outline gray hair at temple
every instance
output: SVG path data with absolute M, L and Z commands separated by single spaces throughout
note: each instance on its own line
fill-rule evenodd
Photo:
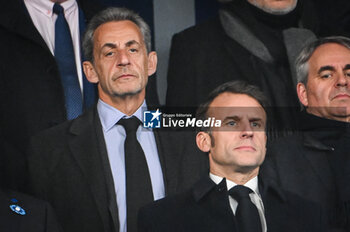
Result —
M 110 22 L 116 22 L 121 21 L 128 20 L 136 24 L 139 28 L 143 37 L 146 48 L 148 54 L 151 50 L 151 32 L 149 27 L 147 23 L 136 13 L 126 8 L 111 7 L 97 13 L 91 20 L 88 25 L 85 32 L 82 43 L 85 59 L 93 63 L 93 56 L 94 38 L 93 38 L 95 30 L 101 25 Z
M 350 39 L 346 37 L 338 36 L 333 36 L 329 37 L 321 38 L 310 43 L 306 45 L 300 53 L 296 60 L 295 65 L 297 76 L 297 81 L 298 83 L 302 83 L 306 86 L 307 84 L 309 71 L 309 67 L 308 62 L 312 55 L 318 47 L 324 44 L 331 43 L 333 43 L 338 44 L 347 48 L 350 50 Z

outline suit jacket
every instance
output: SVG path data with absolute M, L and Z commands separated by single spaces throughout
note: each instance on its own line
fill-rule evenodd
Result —
M 30 137 L 40 131 L 58 124 L 66 120 L 66 113 L 64 95 L 58 68 L 55 59 L 38 31 L 34 25 L 24 4 L 23 0 L 16 0 L 4 3 L 0 10 L 0 50 L 2 51 L 0 55 L 0 97 L 2 101 L 0 104 L 0 126 L 3 136 L 4 143 L 2 156 L 7 156 L 3 159 L 9 161 L 4 164 L 1 177 L 7 182 L 10 175 L 16 181 L 4 184 L 13 188 L 26 190 L 20 187 L 24 186 L 23 178 L 26 174 L 24 153 Z M 90 19 L 99 8 L 95 1 L 79 0 L 78 2 L 83 11 L 86 20 Z
M 32 151 L 28 161 L 32 187 L 35 195 L 49 201 L 57 213 L 60 222 L 66 232 L 82 231 L 87 232 L 112 232 L 119 230 L 118 214 L 113 179 L 110 168 L 102 129 L 96 107 L 76 119 L 45 131 L 34 137 L 32 141 Z M 207 157 L 194 148 L 194 137 L 187 139 L 189 133 L 160 131 L 154 130 L 155 136 L 165 184 L 166 194 L 174 193 L 193 184 L 199 177 L 201 172 L 207 168 Z
M 61 231 L 61 227 L 58 224 L 54 213 L 51 207 L 48 203 L 20 193 L 6 190 L 0 190 L 0 231 L 7 232 L 57 232 Z M 18 214 L 11 210 L 10 205 L 20 206 L 25 212 L 25 215 Z
M 340 203 L 337 182 L 342 178 L 349 178 L 344 176 L 345 173 L 336 177 L 337 170 L 333 171 L 332 167 L 329 161 L 330 157 L 337 155 L 337 150 L 330 146 L 324 144 L 309 133 L 305 132 L 283 138 L 275 141 L 269 145 L 267 149 L 268 153 L 266 162 L 271 163 L 274 167 L 281 182 L 281 186 L 285 189 L 297 195 L 319 204 L 329 212 L 329 219 L 332 229 L 339 229 L 340 232 L 345 224 L 349 224 L 344 217 L 350 217 L 343 214 L 349 214 L 349 212 L 344 212 Z M 339 187 L 346 188 L 346 184 Z
M 322 143 L 307 133 L 302 133 L 286 137 L 275 141 L 270 144 L 267 150 L 268 154 L 266 162 L 271 162 L 276 170 L 281 181 L 282 186 L 287 190 L 314 201 L 328 208 L 332 208 L 335 204 L 336 196 L 336 188 L 333 174 L 330 167 L 327 156 L 332 154 L 334 152 L 332 148 Z
M 234 215 L 230 207 L 225 178 L 221 183 L 217 185 L 207 176 L 195 184 L 192 189 L 181 194 L 162 199 L 142 208 L 139 214 L 139 232 L 171 231 L 182 232 L 194 232 L 198 231 L 205 232 L 211 232 L 218 231 L 223 232 L 228 231 L 232 232 L 237 231 Z M 260 175 L 259 180 L 259 188 L 264 205 L 267 225 L 267 230 L 272 232 L 289 231 L 299 232 L 303 231 L 307 232 L 316 231 L 325 231 L 325 227 L 322 226 L 324 222 L 323 217 L 323 213 L 319 207 L 301 198 L 280 189 L 273 178 L 263 180 Z

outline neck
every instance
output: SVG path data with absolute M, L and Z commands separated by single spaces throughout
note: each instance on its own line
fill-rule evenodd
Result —
M 107 95 L 101 94 L 99 96 L 100 99 L 104 102 L 112 106 L 117 109 L 121 112 L 129 116 L 133 115 L 142 104 L 145 98 L 145 92 L 143 91 L 139 93 L 138 94 L 125 96 L 121 97 L 120 96 L 116 97 L 111 97 Z
M 239 185 L 243 185 L 249 181 L 250 180 L 257 176 L 259 171 L 259 167 L 256 168 L 252 170 L 239 172 L 237 171 L 233 171 L 232 168 L 229 170 L 220 170 L 210 167 L 210 172 L 215 175 L 226 178 L 227 179 Z

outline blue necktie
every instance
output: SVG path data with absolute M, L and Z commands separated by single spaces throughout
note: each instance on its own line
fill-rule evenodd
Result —
M 64 91 L 65 98 L 65 102 L 67 114 L 67 119 L 70 120 L 75 118 L 81 114 L 83 109 L 82 99 L 82 95 L 78 79 L 74 52 L 72 40 L 70 32 L 69 26 L 64 16 L 64 8 L 57 3 L 55 3 L 53 8 L 53 12 L 58 15 L 55 25 L 55 55 L 56 61 L 58 65 L 59 70 Z

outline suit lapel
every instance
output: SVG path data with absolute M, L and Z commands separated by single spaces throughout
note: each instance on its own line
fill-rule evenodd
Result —
M 279 180 L 276 173 L 274 168 L 270 164 L 265 162 L 263 166 L 260 167 L 258 178 L 259 182 L 258 183 L 260 193 L 263 201 L 265 212 L 265 217 L 268 231 L 286 231 L 286 222 L 288 222 L 288 218 L 287 214 L 288 210 L 286 206 L 287 199 L 285 195 L 279 186 Z
M 115 189 L 114 181 L 110 166 L 110 161 L 109 163 L 108 155 L 104 138 L 104 135 L 102 130 L 102 126 L 99 119 L 97 112 L 94 119 L 94 123 L 96 131 L 97 138 L 99 150 L 100 151 L 103 168 L 106 181 L 106 185 L 108 198 L 108 207 L 113 223 L 114 227 L 114 231 L 119 231 L 119 220 L 117 203 Z
M 98 141 L 104 138 L 98 138 L 97 130 L 101 130 L 101 124 L 96 125 L 97 120 L 99 122 L 96 107 L 89 111 L 81 117 L 73 121 L 70 131 L 73 135 L 69 141 L 69 147 L 75 159 L 83 173 L 88 184 L 89 184 L 90 190 L 94 198 L 97 209 L 98 210 L 106 230 L 110 226 L 109 217 L 109 209 L 110 209 L 108 200 L 110 200 L 108 189 L 111 185 L 106 181 L 105 174 L 105 168 L 101 155 L 100 145 Z
M 215 228 L 215 231 L 231 231 L 233 232 L 237 230 L 236 227 L 234 215 L 230 207 L 225 178 L 217 185 L 206 175 L 202 178 L 194 185 L 193 190 L 193 196 L 194 200 L 198 206 L 200 218 L 207 218 L 203 223 L 203 221 L 199 222 L 199 226 L 203 227 L 201 231 L 212 231 L 212 228 Z
M 9 1 L 12 3 L 8 3 L 8 6 L 1 6 L 4 7 L 1 11 L 0 21 L 0 25 L 8 30 L 12 32 L 28 39 L 32 41 L 40 46 L 46 50 L 51 54 L 51 53 L 45 42 L 36 28 L 31 19 L 27 9 L 23 1 L 17 0 Z
M 176 192 L 178 179 L 177 177 L 179 157 L 174 155 L 172 155 L 172 151 L 173 147 L 171 145 L 172 140 L 169 136 L 170 134 L 169 133 L 165 131 L 161 131 L 160 129 L 154 129 L 154 134 L 156 142 L 158 153 L 159 159 L 161 164 L 163 175 L 165 191 L 166 195 Z

